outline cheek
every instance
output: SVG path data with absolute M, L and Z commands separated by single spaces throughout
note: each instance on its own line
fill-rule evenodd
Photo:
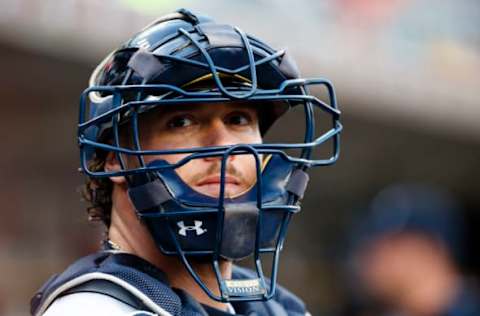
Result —
M 157 156 L 161 159 L 165 160 L 171 164 L 177 163 L 178 162 L 189 155 L 185 154 L 176 154 L 174 155 L 167 155 Z M 187 163 L 187 164 L 177 169 L 177 170 L 184 167 L 190 163 Z
M 190 185 L 192 184 L 192 180 L 197 173 L 202 170 L 207 169 L 200 159 L 194 159 L 180 167 L 175 169 L 175 171 L 182 180 L 186 183 Z M 170 163 L 174 163 L 189 155 L 185 154 L 183 155 L 172 155 L 168 161 Z
M 238 167 L 248 180 L 251 180 L 251 182 L 255 182 L 257 175 L 257 170 L 254 156 L 250 155 L 241 155 L 238 160 L 237 165 L 239 165 L 242 167 Z M 260 160 L 261 162 L 261 158 L 260 156 Z
M 242 190 L 248 189 L 257 182 L 257 169 L 254 156 L 252 155 L 237 155 L 232 157 L 228 162 L 231 168 L 226 167 L 228 171 L 229 170 L 241 180 L 241 184 Z M 260 167 L 262 164 L 262 158 L 260 155 Z
M 145 165 L 153 161 L 158 160 L 162 160 L 166 161 L 170 164 L 172 164 L 176 163 L 181 160 L 185 157 L 189 155 L 186 154 L 177 154 L 173 155 L 152 155 L 144 156 Z M 190 162 L 174 170 L 181 176 L 180 171 L 182 171 L 182 173 L 188 174 L 189 167 L 188 169 L 188 166 L 193 162 Z
M 150 134 L 146 134 L 142 141 L 142 150 L 172 150 L 180 148 L 179 144 L 185 144 L 185 140 L 178 140 L 174 137 L 166 136 L 156 136 L 152 137 L 150 132 Z M 189 154 L 175 154 L 173 155 L 148 155 L 144 157 L 145 161 L 148 162 L 159 159 L 167 161 L 171 164 L 175 163 L 179 161 Z
M 190 137 L 186 137 L 182 134 L 166 135 L 154 135 L 153 132 L 149 131 L 144 135 L 149 137 L 143 137 L 142 148 L 148 150 L 160 149 L 164 150 L 195 147 L 201 147 L 202 145 L 199 139 L 205 138 L 205 135 L 198 133 Z M 237 155 L 228 159 L 227 164 L 232 164 L 230 165 L 241 174 L 244 190 L 256 182 L 256 176 L 257 172 L 255 164 L 255 158 L 251 155 Z M 218 164 L 218 161 L 211 161 L 207 162 L 202 159 L 193 159 L 184 165 L 174 170 L 186 184 L 192 184 L 195 175 L 207 171 L 213 163 Z M 257 130 L 249 133 L 238 136 L 232 143 L 262 143 L 260 134 Z M 171 164 L 176 163 L 190 154 L 177 154 L 175 155 L 144 156 L 145 162 L 147 163 L 157 159 L 165 160 Z M 262 156 L 260 156 L 260 165 L 262 161 Z

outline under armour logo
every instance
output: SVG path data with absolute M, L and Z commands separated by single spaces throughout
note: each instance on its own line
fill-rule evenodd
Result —
M 178 232 L 179 234 L 183 236 L 187 236 L 187 231 L 191 231 L 194 230 L 197 236 L 204 234 L 207 230 L 207 229 L 202 228 L 203 222 L 201 221 L 195 220 L 194 222 L 194 226 L 185 226 L 184 221 L 181 221 L 177 222 L 177 226 L 180 228 Z

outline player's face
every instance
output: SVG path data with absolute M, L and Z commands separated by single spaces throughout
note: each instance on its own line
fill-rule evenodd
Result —
M 430 237 L 415 233 L 404 232 L 396 235 L 389 235 L 372 242 L 360 257 L 360 276 L 371 295 L 387 304 L 400 305 L 411 304 L 425 298 L 424 285 L 437 284 L 439 276 L 444 274 L 443 263 L 446 259 L 446 254 L 440 245 Z M 423 280 L 424 284 L 419 284 L 419 280 Z
M 177 106 L 147 114 L 139 120 L 140 137 L 143 149 L 148 150 L 160 149 L 164 150 L 184 148 L 217 146 L 237 144 L 261 143 L 257 111 L 250 105 L 239 103 L 230 103 L 226 104 L 201 104 L 181 106 Z M 196 191 L 209 196 L 218 197 L 220 188 L 220 175 L 221 157 L 207 157 L 193 160 L 176 169 L 177 174 Z M 238 195 L 248 190 L 256 181 L 256 170 L 254 157 L 250 155 L 233 155 L 228 157 L 225 182 L 225 196 L 232 197 Z M 176 155 L 153 156 L 145 156 L 146 163 L 156 159 L 164 159 L 171 163 L 177 162 L 189 154 L 174 154 Z

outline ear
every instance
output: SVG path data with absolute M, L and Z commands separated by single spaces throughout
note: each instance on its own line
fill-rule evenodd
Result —
M 115 153 L 111 152 L 110 151 L 107 155 L 105 162 L 104 170 L 107 172 L 112 172 L 121 171 L 122 169 L 120 164 Z M 109 177 L 112 182 L 116 184 L 125 184 L 126 180 L 124 176 L 111 176 L 113 177 Z

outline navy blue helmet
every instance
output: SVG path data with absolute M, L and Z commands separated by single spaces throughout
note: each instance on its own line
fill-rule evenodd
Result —
M 333 164 L 338 158 L 341 126 L 333 86 L 327 79 L 301 79 L 294 63 L 285 50 L 274 50 L 262 41 L 233 26 L 215 23 L 212 19 L 181 9 L 152 23 L 104 59 L 92 74 L 88 88 L 81 94 L 78 135 L 82 171 L 89 177 L 125 176 L 128 184 L 128 192 L 139 217 L 143 220 L 162 253 L 179 257 L 192 276 L 211 298 L 221 301 L 264 300 L 271 298 L 275 292 L 278 261 L 291 216 L 300 210 L 300 202 L 308 182 L 307 168 Z M 202 104 L 248 102 L 258 110 L 260 134 L 266 135 L 273 124 L 292 108 L 300 109 L 304 117 L 301 141 L 281 142 L 170 149 L 142 149 L 138 118 L 163 107 Z M 215 156 L 220 162 L 220 187 L 218 196 L 212 197 L 196 191 L 184 182 L 175 170 L 191 161 Z M 256 181 L 249 190 L 233 197 L 225 194 L 225 181 L 228 159 L 237 155 L 249 155 L 255 163 Z M 257 278 L 250 280 L 224 280 L 219 270 L 219 260 L 240 260 L 245 258 L 253 258 Z M 214 294 L 202 281 L 191 266 L 191 260 L 195 257 L 210 261 L 218 279 L 220 296 Z M 100 152 L 110 152 L 115 154 L 121 166 L 119 171 L 93 170 L 88 163 Z M 317 136 L 314 113 L 320 113 L 328 118 L 328 128 Z M 264 274 L 262 255 L 273 255 L 270 278 Z M 308 89 L 314 85 L 326 91 L 325 101 L 310 94 Z M 328 146 L 326 157 L 314 158 L 313 151 L 322 144 Z M 182 154 L 182 158 L 173 164 L 157 157 Z M 125 130 L 130 140 L 121 140 Z M 129 158 L 137 163 L 128 163 Z

